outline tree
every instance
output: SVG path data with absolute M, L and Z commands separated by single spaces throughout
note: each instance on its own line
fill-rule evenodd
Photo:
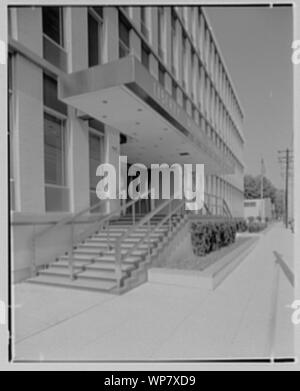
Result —
M 270 180 L 264 176 L 263 179 L 263 198 L 270 198 L 272 203 L 275 205 L 275 212 L 277 216 L 281 215 L 283 213 L 284 203 L 284 198 L 281 190 L 276 189 Z M 244 195 L 245 199 L 257 199 L 261 197 L 261 175 L 253 176 L 248 174 L 244 176 Z
M 245 175 L 244 180 L 244 197 L 247 199 L 256 199 L 261 197 L 261 176 L 259 175 L 257 176 Z M 263 198 L 270 198 L 273 203 L 274 203 L 276 189 L 268 178 L 264 177 L 263 178 Z

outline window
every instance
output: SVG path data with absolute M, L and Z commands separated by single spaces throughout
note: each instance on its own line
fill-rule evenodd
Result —
M 67 106 L 57 98 L 57 81 L 44 73 L 43 84 L 44 114 L 44 162 L 45 184 L 45 199 L 46 211 L 69 211 L 69 190 L 67 186 L 66 151 L 66 134 Z
M 247 207 L 256 207 L 256 201 L 244 201 L 244 206 Z
M 164 68 L 160 65 L 159 64 L 159 69 L 158 74 L 159 82 L 164 88 L 165 84 L 165 72 Z
M 142 6 L 140 9 L 141 9 L 141 31 L 144 36 L 148 41 L 149 38 L 149 31 L 147 25 L 148 25 L 147 16 L 147 7 Z
M 61 7 L 57 7 L 43 6 L 42 9 L 42 15 L 43 33 L 52 40 L 56 43 L 62 47 L 64 43 L 63 38 L 63 11 Z
M 43 96 L 44 106 L 46 106 L 62 114 L 67 115 L 67 105 L 61 101 L 57 98 L 57 83 L 56 79 L 55 79 L 50 76 L 44 73 L 43 78 Z
M 126 56 L 129 55 L 130 49 L 130 29 L 127 25 L 120 17 L 120 14 L 119 16 L 119 57 L 121 58 Z
M 175 81 L 173 79 L 172 82 L 172 96 L 175 101 L 177 101 L 177 86 Z
M 184 93 L 183 95 L 182 106 L 184 110 L 187 110 L 187 100 L 188 100 L 186 95 Z
M 176 68 L 176 24 L 177 18 L 174 10 L 172 8 L 171 23 L 171 54 L 172 68 L 172 72 L 175 76 Z
M 158 12 L 158 47 L 159 57 L 160 55 L 161 59 L 164 59 L 164 49 L 163 51 L 164 45 L 164 26 L 165 28 L 164 19 L 164 7 L 159 7 L 157 8 Z
M 148 69 L 149 69 L 149 61 L 150 53 L 148 49 L 144 44 L 142 44 L 141 57 L 142 64 Z
M 61 69 L 67 72 L 67 54 L 64 48 L 64 37 L 63 14 L 63 7 L 55 7 L 43 6 L 42 9 L 43 42 L 43 57 L 52 64 Z
M 88 13 L 88 59 L 89 67 L 97 65 L 101 63 L 102 59 L 102 34 L 103 18 L 103 14 L 102 7 L 90 7 Z
M 103 134 L 96 130 L 90 128 L 89 135 L 89 164 L 90 200 L 90 206 L 96 205 L 100 201 L 96 193 L 96 187 L 99 179 L 96 175 L 96 171 L 98 167 L 103 161 L 104 151 Z M 101 212 L 100 208 L 98 207 L 91 211 L 96 212 Z
M 187 49 L 186 44 L 187 38 L 185 34 L 183 34 L 182 39 L 182 65 L 183 79 L 182 84 L 183 82 L 183 88 L 186 89 L 187 87 Z
M 46 184 L 51 184 L 61 186 L 66 186 L 65 155 L 65 121 L 47 113 L 44 113 L 44 141 L 45 163 L 45 180 Z

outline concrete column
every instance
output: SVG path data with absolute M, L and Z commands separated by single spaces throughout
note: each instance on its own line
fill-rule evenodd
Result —
M 172 60 L 171 57 L 171 7 L 165 7 L 165 19 L 166 37 L 166 41 L 165 50 L 166 48 L 165 55 L 166 53 L 165 59 L 167 66 L 171 69 Z
M 158 47 L 158 19 L 157 15 L 158 11 L 157 12 L 157 7 L 149 7 L 149 15 L 150 37 L 150 41 L 153 48 L 157 53 Z
M 140 7 L 139 7 L 135 6 L 137 7 L 131 7 L 130 9 L 131 13 L 131 17 L 135 24 L 138 26 L 140 25 L 140 21 L 141 17 Z
M 16 209 L 22 212 L 31 213 L 45 213 L 44 176 L 44 157 L 43 153 L 44 147 L 43 116 L 43 73 L 41 69 L 17 53 L 14 58 L 15 64 L 14 63 L 15 77 L 14 83 L 16 110 L 14 129 L 14 143 L 13 148 L 15 151 L 14 156 L 16 160 L 14 163 L 15 167 L 16 181 Z
M 191 68 L 192 70 L 191 57 L 191 46 L 189 41 L 187 39 L 186 46 L 186 53 L 187 59 L 186 64 L 187 70 L 186 68 L 187 76 L 187 84 L 186 88 L 187 92 L 190 96 L 191 92 L 192 86 L 192 75 Z
M 41 7 L 19 7 L 16 9 L 17 15 L 17 30 L 14 35 L 13 38 L 17 39 L 21 44 L 25 46 L 36 54 L 42 57 L 43 49 L 42 21 L 42 11 Z
M 103 62 L 110 62 L 115 60 L 119 58 L 119 43 L 118 39 L 119 35 L 118 22 L 118 12 L 117 8 L 113 7 L 104 7 L 104 25 L 103 27 L 104 39 Z
M 199 97 L 199 88 L 198 90 L 197 85 L 199 78 L 199 65 L 198 60 L 196 56 L 194 56 L 193 59 L 193 66 L 192 68 L 194 72 L 192 76 L 192 90 L 194 97 L 194 102 L 198 107 Z
M 88 68 L 88 44 L 87 46 L 88 38 L 87 33 L 88 29 L 87 12 L 86 8 L 78 7 L 67 7 L 65 11 L 65 15 L 66 43 L 66 49 L 68 53 L 68 68 L 69 72 L 74 72 Z
M 105 162 L 114 165 L 116 172 L 117 180 L 118 182 L 119 171 L 119 167 L 120 145 L 120 132 L 113 128 L 108 125 L 105 125 L 105 133 L 104 148 Z M 106 205 L 108 206 L 106 211 L 109 213 L 119 207 L 120 201 L 118 198 L 118 185 L 117 187 L 117 196 L 116 200 L 112 200 Z
M 179 22 L 177 20 L 176 26 L 177 46 L 176 50 L 177 49 L 176 57 L 175 57 L 177 60 L 176 66 L 177 70 L 177 79 L 181 85 L 183 79 L 182 54 L 182 28 Z
M 89 194 L 89 139 L 88 122 L 77 118 L 75 109 L 69 108 L 69 114 L 68 118 L 70 133 L 69 163 L 70 169 L 70 180 L 71 202 L 71 210 L 75 213 L 89 206 L 90 205 Z

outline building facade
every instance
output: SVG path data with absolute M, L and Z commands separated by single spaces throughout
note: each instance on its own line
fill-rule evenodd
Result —
M 244 200 L 244 215 L 245 219 L 253 218 L 255 219 L 260 218 L 262 221 L 271 220 L 274 214 L 273 207 L 273 205 L 270 198 L 266 198 L 262 199 L 250 199 Z
M 19 281 L 29 275 L 32 255 L 32 236 L 42 228 L 79 211 L 96 202 L 96 167 L 104 161 L 118 166 L 119 155 L 127 155 L 129 163 L 141 162 L 148 166 L 152 163 L 205 163 L 205 190 L 207 194 L 225 200 L 233 216 L 243 216 L 243 150 L 244 146 L 243 123 L 243 111 L 210 25 L 204 9 L 198 6 L 180 7 L 54 7 L 9 7 L 9 63 L 8 76 L 11 207 L 13 269 L 15 280 Z M 107 208 L 112 211 L 121 201 L 113 200 Z

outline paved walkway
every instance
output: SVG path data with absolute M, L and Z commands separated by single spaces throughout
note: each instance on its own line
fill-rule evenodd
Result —
M 147 283 L 121 296 L 31 285 L 25 283 L 15 286 L 15 325 L 15 349 L 14 356 L 16 360 L 147 360 L 223 358 L 255 358 L 268 357 L 270 350 L 270 333 L 271 295 L 274 272 L 274 250 L 278 251 L 292 268 L 293 235 L 278 222 L 262 237 L 255 248 L 226 280 L 214 292 L 206 292 L 199 288 L 189 288 L 151 283 Z M 282 272 L 280 278 L 275 355 L 289 357 L 293 356 L 293 344 L 292 325 L 290 321 L 291 309 L 286 306 L 293 302 L 293 292 Z

